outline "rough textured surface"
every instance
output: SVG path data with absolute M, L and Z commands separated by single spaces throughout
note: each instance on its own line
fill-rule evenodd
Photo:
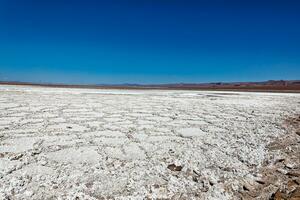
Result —
M 0 86 L 0 199 L 100 199 L 105 198 L 128 199 L 162 198 L 173 199 L 233 199 L 245 197 L 258 184 L 262 184 L 263 168 L 276 162 L 285 154 L 281 151 L 271 151 L 269 145 L 288 134 L 288 130 L 284 125 L 285 120 L 300 113 L 300 94 L 285 94 L 195 91 L 146 91 L 67 89 L 57 89 L 33 87 Z M 264 198 L 274 197 L 275 186 L 264 191 Z M 291 159 L 290 167 L 296 163 Z

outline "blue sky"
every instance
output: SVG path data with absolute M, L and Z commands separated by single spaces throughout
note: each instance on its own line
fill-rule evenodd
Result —
M 256 81 L 274 79 L 300 79 L 300 1 L 276 1 L 234 1 L 226 0 L 198 1 L 156 0 L 150 1 L 136 0 L 86 1 L 70 0 L 0 0 L 0 80 L 11 80 L 41 82 L 94 84 L 101 83 L 163 83 L 186 82 L 243 81 Z

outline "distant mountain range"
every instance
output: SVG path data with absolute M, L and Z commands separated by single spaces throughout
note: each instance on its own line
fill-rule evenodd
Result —
M 88 88 L 111 89 L 166 89 L 189 90 L 226 90 L 249 91 L 275 91 L 300 92 L 300 80 L 268 80 L 270 81 L 256 82 L 224 82 L 202 83 L 183 83 L 161 84 L 126 84 L 128 83 L 122 84 L 100 84 L 90 85 L 68 84 L 60 84 L 38 83 L 25 82 L 7 81 L 0 81 L 0 84 L 5 85 L 24 85 L 54 87 L 79 88 Z

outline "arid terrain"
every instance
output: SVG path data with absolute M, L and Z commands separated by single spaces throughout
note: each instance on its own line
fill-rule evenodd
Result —
M 20 82 L 16 82 L 10 81 L 6 82 L 4 81 L 0 81 L 0 85 L 9 85 L 32 86 L 38 86 L 56 88 L 65 88 L 98 89 L 107 89 L 146 90 L 151 90 L 155 89 L 162 90 L 190 90 L 227 91 L 239 91 L 246 92 L 244 91 L 261 92 L 300 93 L 300 80 L 268 80 L 270 81 L 256 82 L 226 82 L 204 83 L 185 83 L 163 84 L 89 84 L 85 85 L 79 84 L 58 84 L 42 83 Z
M 120 90 L 60 88 L 1 85 L 0 90 L 0 199 L 154 199 L 300 199 L 300 93 L 272 93 L 165 90 Z

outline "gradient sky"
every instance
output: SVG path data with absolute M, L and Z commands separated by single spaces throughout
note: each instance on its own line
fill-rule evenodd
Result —
M 300 79 L 300 1 L 295 0 L 269 1 L 239 1 L 221 0 L 217 1 L 161 0 L 146 1 L 140 0 L 111 0 L 107 1 L 73 0 L 0 0 L 0 80 L 8 80 L 42 82 L 73 83 L 89 84 L 94 83 L 143 83 L 241 81 L 256 81 L 274 79 Z

